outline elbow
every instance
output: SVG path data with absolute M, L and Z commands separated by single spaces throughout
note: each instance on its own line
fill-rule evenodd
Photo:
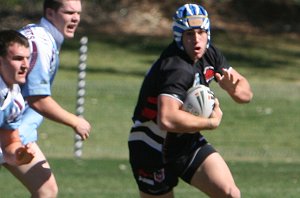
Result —
M 168 119 L 160 117 L 160 118 L 157 119 L 157 123 L 159 127 L 160 130 L 165 131 L 172 131 L 172 127 L 173 128 L 171 123 Z
M 253 92 L 250 92 L 247 97 L 245 101 L 245 103 L 250 103 L 252 101 L 253 97 Z
M 253 97 L 253 93 L 254 92 L 250 91 L 249 92 L 245 94 L 243 101 L 245 101 L 242 103 L 250 103 L 252 101 Z
M 243 104 L 249 103 L 252 101 L 253 97 L 253 94 L 250 90 L 250 92 L 242 94 L 243 95 L 237 96 L 232 96 L 233 100 L 238 103 Z
M 170 128 L 168 123 L 162 121 L 158 121 L 157 123 L 159 127 L 160 130 L 165 131 L 169 131 Z

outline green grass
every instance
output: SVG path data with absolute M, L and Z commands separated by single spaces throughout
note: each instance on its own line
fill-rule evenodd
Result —
M 254 91 L 254 99 L 250 104 L 237 106 L 215 83 L 212 87 L 220 100 L 224 115 L 221 127 L 214 131 L 204 132 L 205 136 L 219 151 L 229 164 L 237 184 L 243 193 L 243 197 L 264 198 L 280 198 L 284 197 L 297 198 L 300 192 L 300 147 L 299 118 L 300 84 L 299 77 L 300 49 L 298 39 L 283 37 L 278 41 L 277 37 L 262 37 L 231 35 L 217 33 L 214 40 L 227 56 L 228 60 L 235 68 L 248 77 Z M 75 160 L 73 156 L 73 144 L 74 134 L 70 128 L 46 120 L 40 128 L 39 145 L 48 157 L 58 182 L 60 190 L 60 197 L 65 198 L 72 197 L 107 198 L 138 197 L 136 185 L 131 174 L 128 159 L 127 139 L 131 123 L 131 117 L 140 85 L 144 75 L 149 67 L 169 40 L 163 39 L 140 37 L 122 37 L 114 38 L 102 35 L 90 36 L 86 85 L 85 109 L 84 116 L 91 122 L 93 129 L 89 140 L 84 142 L 82 160 Z M 63 107 L 75 113 L 78 52 L 78 43 L 69 41 L 64 45 L 61 57 L 62 64 L 53 88 L 53 95 Z M 7 198 L 14 197 L 30 197 L 24 187 L 5 170 L 1 168 L 0 175 L 1 197 Z M 176 198 L 195 197 L 205 197 L 202 193 L 181 182 L 175 190 Z
M 58 158 L 50 158 L 52 168 L 56 175 L 56 178 L 60 188 L 60 192 L 59 197 L 68 198 L 81 198 L 85 197 L 92 198 L 125 198 L 138 197 L 137 189 L 132 177 L 128 162 L 126 159 L 110 159 L 106 158 L 78 160 Z M 300 192 L 299 179 L 300 170 L 299 163 L 269 162 L 230 162 L 229 165 L 242 192 L 244 197 L 263 198 L 283 198 L 281 197 L 297 198 Z M 26 197 L 30 196 L 19 183 L 5 170 L 1 170 L 1 184 L 3 184 L 1 188 L 1 197 L 7 198 Z M 181 181 L 175 190 L 176 198 L 186 198 L 187 196 L 191 198 L 205 197 L 204 194 L 182 182 Z

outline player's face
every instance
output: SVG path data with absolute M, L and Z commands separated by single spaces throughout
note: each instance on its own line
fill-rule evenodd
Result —
M 205 53 L 208 40 L 208 36 L 206 31 L 199 29 L 190 29 L 192 30 L 188 30 L 183 33 L 183 39 L 182 37 L 183 44 L 185 51 L 192 60 L 196 61 L 201 58 L 204 54 Z
M 80 15 L 82 10 L 81 1 L 79 0 L 62 0 L 63 6 L 59 8 L 56 12 L 53 10 L 49 10 L 49 14 L 48 12 L 47 17 L 62 34 L 63 34 L 64 38 L 73 38 L 80 21 Z
M 3 57 L 0 57 L 0 73 L 4 81 L 7 85 L 9 87 L 13 85 L 14 84 L 22 84 L 26 82 L 26 77 L 29 66 L 30 50 L 30 49 L 24 46 L 17 43 L 13 43 L 13 44 L 9 46 L 7 55 Z

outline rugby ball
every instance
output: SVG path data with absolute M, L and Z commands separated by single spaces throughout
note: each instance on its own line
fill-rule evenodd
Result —
M 215 99 L 213 91 L 210 90 L 210 88 L 204 85 L 197 85 L 193 87 L 192 87 L 187 91 L 187 95 L 183 105 L 183 110 L 184 110 L 193 114 L 197 116 L 205 117 L 206 118 L 210 117 L 214 107 Z

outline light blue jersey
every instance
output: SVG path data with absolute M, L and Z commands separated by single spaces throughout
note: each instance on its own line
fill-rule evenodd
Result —
M 39 24 L 30 24 L 24 27 L 19 31 L 26 36 L 29 41 L 30 45 L 31 53 L 31 58 L 30 62 L 29 73 L 25 84 L 21 86 L 23 98 L 24 96 L 25 100 L 27 96 L 31 96 L 40 95 L 47 96 L 51 95 L 51 86 L 55 76 L 57 70 L 59 65 L 59 51 L 64 39 L 63 35 L 46 19 L 42 18 Z M 28 144 L 26 143 L 37 141 L 37 129 L 43 120 L 43 116 L 39 114 L 31 108 L 26 104 L 25 110 L 19 130 L 21 139 L 23 144 Z
M 19 85 L 15 84 L 12 89 L 9 89 L 1 77 L 0 78 L 0 128 L 4 129 L 13 130 L 17 129 L 20 126 L 21 122 L 22 114 L 25 108 L 25 103 L 23 98 L 21 94 L 21 91 Z M 5 162 L 3 156 L 1 148 L 0 150 L 0 164 L 1 164 Z
M 13 89 L 9 89 L 0 76 L 0 128 L 4 129 L 13 130 L 17 129 L 19 126 L 21 122 L 22 113 L 23 113 L 25 106 L 24 100 L 21 94 L 21 91 L 19 85 L 15 84 L 13 87 Z

